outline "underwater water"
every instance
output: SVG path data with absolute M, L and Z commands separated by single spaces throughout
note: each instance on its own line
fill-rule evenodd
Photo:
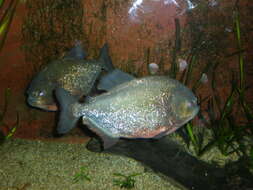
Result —
M 64 0 L 7 0 L 0 2 L 0 163 L 0 189 L 125 189 L 253 189 L 253 90 L 251 86 L 253 79 L 252 33 L 253 3 L 249 0 L 122 0 L 115 1 L 111 0 Z M 159 77 L 169 77 L 165 81 Z

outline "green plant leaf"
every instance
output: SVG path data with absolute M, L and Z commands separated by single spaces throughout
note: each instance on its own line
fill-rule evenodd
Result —
M 3 5 L 5 0 L 0 0 L 0 10 Z
M 91 179 L 86 172 L 86 167 L 82 166 L 80 169 L 80 172 L 75 174 L 73 178 L 73 182 L 76 183 L 83 180 L 86 180 L 90 182 L 91 180 Z
M 8 133 L 6 137 L 5 136 L 5 140 L 7 140 L 11 138 L 14 134 L 19 126 L 19 115 L 17 112 L 17 117 L 16 122 L 9 132 Z
M 11 22 L 13 18 L 16 8 L 17 4 L 20 1 L 16 0 L 12 0 L 7 10 L 0 21 L 0 50 L 1 50 L 4 44 L 9 28 Z
M 133 188 L 135 184 L 135 180 L 134 177 L 142 174 L 140 173 L 136 173 L 128 175 L 126 175 L 119 173 L 115 173 L 112 175 L 123 178 L 121 179 L 115 179 L 113 180 L 114 184 L 115 185 L 119 186 L 121 188 L 125 188 L 129 189 Z
M 184 84 L 187 86 L 189 83 L 191 79 L 192 70 L 194 65 L 195 65 L 197 59 L 196 55 L 192 55 L 192 57 L 190 63 L 189 63 L 186 75 L 186 78 Z

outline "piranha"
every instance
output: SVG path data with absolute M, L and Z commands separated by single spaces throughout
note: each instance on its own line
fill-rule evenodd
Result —
M 74 127 L 79 119 L 82 118 L 82 123 L 86 125 L 90 130 L 94 132 L 102 139 L 104 150 L 116 144 L 119 138 L 159 138 L 171 133 L 195 117 L 199 110 L 199 106 L 197 104 L 197 99 L 191 91 L 185 86 L 176 80 L 169 78 L 166 76 L 150 76 L 145 78 L 133 79 L 111 88 L 109 91 L 94 97 L 88 97 L 85 103 L 78 103 L 75 97 L 74 97 L 68 92 L 61 88 L 56 88 L 56 97 L 60 105 L 60 116 L 57 128 L 57 132 L 60 134 L 64 134 Z
M 62 58 L 51 62 L 44 67 L 33 79 L 30 84 L 27 91 L 27 101 L 30 106 L 38 108 L 49 111 L 56 111 L 58 108 L 54 96 L 54 90 L 58 87 L 62 88 L 68 91 L 72 95 L 80 98 L 89 94 L 93 87 L 96 80 L 100 74 L 103 69 L 107 71 L 111 71 L 114 69 L 112 65 L 111 60 L 108 54 L 108 46 L 106 43 L 100 51 L 100 57 L 96 60 L 85 60 L 86 54 L 83 50 L 80 42 L 77 42 L 75 46 Z

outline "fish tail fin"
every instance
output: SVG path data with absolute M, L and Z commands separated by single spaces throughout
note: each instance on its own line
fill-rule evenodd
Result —
M 64 134 L 66 133 L 70 130 L 75 127 L 76 123 L 77 123 L 79 118 L 75 116 L 74 115 L 72 109 L 71 110 L 73 104 L 77 102 L 78 100 L 65 90 L 61 88 L 57 88 L 55 91 L 55 94 L 59 104 L 60 108 L 60 112 L 59 121 L 57 127 L 57 132 L 60 134 Z
M 108 45 L 106 42 L 102 48 L 101 47 L 99 59 L 103 64 L 102 66 L 106 71 L 110 71 L 114 70 L 114 67 L 112 63 L 111 57 L 109 55 Z
M 114 87 L 123 83 L 131 80 L 135 78 L 135 77 L 118 69 L 115 69 L 106 75 L 102 77 L 101 78 L 97 87 L 100 90 L 104 90 L 108 91 Z

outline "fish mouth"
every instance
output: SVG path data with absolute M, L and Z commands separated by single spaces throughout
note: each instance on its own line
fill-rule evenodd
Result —
M 200 106 L 196 106 L 191 115 L 191 116 L 181 123 L 180 122 L 179 126 L 183 126 L 184 125 L 193 119 L 198 113 L 200 108 L 198 107 Z
M 198 113 L 200 108 L 198 107 L 200 106 L 195 106 L 194 110 L 192 112 L 191 117 L 190 115 L 189 119 L 186 119 L 188 120 L 184 123 L 186 123 L 193 119 Z
M 196 107 L 193 114 L 191 119 L 193 119 L 198 113 L 200 109 L 199 105 L 198 107 L 197 105 Z
M 37 108 L 48 111 L 57 111 L 58 109 L 56 105 L 54 104 L 48 104 L 41 102 L 43 101 L 38 101 L 37 99 L 32 97 L 28 97 L 27 102 L 31 107 Z

